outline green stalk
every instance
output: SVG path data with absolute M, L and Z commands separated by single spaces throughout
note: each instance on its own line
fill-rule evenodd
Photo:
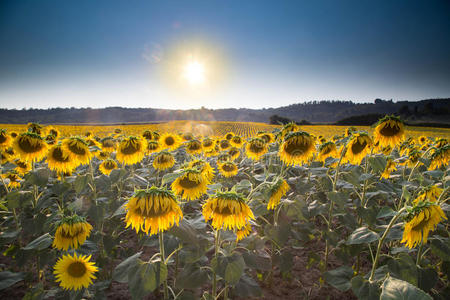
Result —
M 161 261 L 165 266 L 167 263 L 165 259 L 165 258 L 164 239 L 162 230 L 159 234 L 159 243 L 160 249 Z M 164 298 L 165 300 L 168 299 L 168 291 L 167 280 L 166 278 L 163 282 L 164 290 Z
M 417 266 L 420 266 L 421 257 L 422 255 L 424 242 L 423 244 L 423 237 L 420 243 L 419 249 L 417 254 L 416 263 Z
M 221 231 L 217 230 L 215 232 L 215 243 L 214 250 L 215 250 L 214 254 L 214 258 L 217 260 L 218 253 L 220 244 L 220 232 Z M 216 299 L 217 293 L 217 276 L 215 270 L 213 270 L 213 278 L 212 291 L 212 295 L 214 299 Z

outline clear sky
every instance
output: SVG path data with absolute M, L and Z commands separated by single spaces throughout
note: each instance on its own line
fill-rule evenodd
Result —
M 201 0 L 128 1 L 98 0 L 56 1 L 40 0 L 1 0 L 0 5 L 0 108 L 93 107 L 119 106 L 130 107 L 175 108 L 274 107 L 312 100 L 351 100 L 359 102 L 370 102 L 377 98 L 400 100 L 416 100 L 438 97 L 450 97 L 450 1 L 402 1 L 398 0 L 372 1 L 325 1 Z

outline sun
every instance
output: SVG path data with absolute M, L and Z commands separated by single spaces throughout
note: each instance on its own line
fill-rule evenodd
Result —
M 194 86 L 195 85 L 200 85 L 204 83 L 205 83 L 205 66 L 201 62 L 194 60 L 196 61 L 189 61 L 185 66 L 183 70 L 183 78 L 186 79 L 189 84 Z

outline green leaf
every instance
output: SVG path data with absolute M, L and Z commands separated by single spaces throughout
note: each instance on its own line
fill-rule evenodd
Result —
M 88 176 L 87 175 L 83 175 L 81 176 L 77 176 L 74 183 L 74 188 L 77 194 L 79 194 L 86 186 L 89 180 Z
M 293 266 L 294 265 L 293 260 L 294 257 L 292 253 L 286 250 L 284 251 L 283 251 L 280 257 L 280 262 L 279 264 L 280 272 L 284 273 L 287 272 L 291 271 Z
M 12 191 L 6 195 L 7 207 L 11 210 L 15 208 L 24 207 L 28 204 L 30 204 L 33 196 L 30 192 L 18 191 Z
M 387 163 L 387 160 L 385 156 L 383 155 L 375 155 L 377 156 L 373 156 L 369 157 L 369 163 L 371 167 L 375 172 L 379 173 L 383 172 Z
M 269 255 L 268 254 L 264 255 L 260 255 L 255 251 L 251 251 L 247 252 L 244 252 L 243 255 L 244 260 L 246 265 L 247 266 L 252 269 L 257 270 L 267 271 L 271 270 L 272 265 L 271 264 L 271 260 Z
M 405 281 L 393 278 L 389 276 L 383 283 L 382 288 L 380 299 L 381 300 L 432 300 L 432 297 L 413 285 Z
M 161 186 L 164 186 L 165 184 L 173 182 L 173 181 L 182 174 L 179 173 L 170 173 L 166 174 L 162 177 Z
M 160 262 L 152 263 L 145 262 L 139 261 L 139 263 L 129 270 L 129 287 L 132 299 L 142 299 L 157 288 L 167 277 L 168 271 L 166 265 Z
M 28 183 L 36 185 L 41 187 L 45 187 L 47 184 L 50 174 L 50 170 L 46 168 L 40 168 L 28 173 L 30 174 L 28 178 L 26 180 Z
M 137 260 L 143 252 L 141 251 L 129 257 L 123 261 L 118 265 L 116 267 L 113 272 L 112 277 L 112 279 L 118 282 L 123 283 L 127 283 L 129 278 L 128 277 L 129 270 L 137 264 Z
M 399 279 L 404 280 L 416 286 L 418 285 L 418 274 L 417 267 L 414 260 L 406 253 L 400 253 L 397 258 L 391 259 L 388 262 L 388 268 L 392 275 Z
M 245 266 L 245 262 L 242 256 L 242 255 L 235 253 L 234 255 L 228 258 L 228 262 L 225 271 L 225 279 L 229 284 L 233 285 L 237 284 L 243 273 Z
M 235 287 L 236 294 L 240 296 L 239 297 L 243 299 L 247 299 L 253 297 L 260 297 L 262 294 L 261 288 L 259 286 L 251 277 L 244 275 L 243 275 Z
M 200 266 L 194 265 L 189 265 L 184 267 L 178 275 L 176 279 L 176 284 L 177 288 L 182 289 L 193 289 L 198 288 L 205 284 L 209 279 L 207 271 L 198 267 Z
M 52 238 L 49 233 L 47 233 L 37 238 L 24 247 L 23 250 L 35 250 L 39 251 L 48 248 L 52 243 Z
M 374 242 L 380 238 L 378 234 L 376 232 L 372 231 L 366 227 L 361 227 L 357 229 L 349 236 L 349 237 L 346 243 L 349 245 L 356 244 L 361 244 Z
M 336 269 L 325 272 L 324 275 L 325 281 L 332 286 L 340 290 L 341 291 L 346 291 L 350 289 L 351 287 L 351 281 L 353 274 L 353 269 L 347 266 L 343 266 Z
M 351 283 L 352 290 L 355 295 L 361 300 L 379 300 L 380 296 L 380 291 L 378 286 L 376 282 L 370 282 L 362 277 L 361 275 L 352 278 Z
M 418 287 L 426 292 L 429 292 L 436 284 L 439 278 L 437 273 L 435 269 L 431 268 L 426 268 L 418 267 L 418 272 L 419 278 L 418 283 Z
M 11 286 L 20 281 L 24 279 L 24 273 L 13 273 L 9 271 L 2 271 L 4 272 L 0 272 L 0 290 L 2 290 Z
M 245 180 L 241 180 L 239 183 L 234 186 L 234 189 L 239 193 L 243 193 L 247 195 L 250 191 L 252 187 L 252 185 L 250 181 L 246 179 Z
M 197 245 L 198 241 L 197 235 L 195 230 L 187 219 L 182 219 L 178 226 L 174 226 L 169 230 L 170 234 L 174 235 L 185 243 L 190 244 Z
M 438 256 L 443 260 L 446 261 L 450 261 L 450 241 L 447 237 L 445 240 L 438 238 L 436 238 L 431 241 L 431 249 L 433 253 L 434 254 Z

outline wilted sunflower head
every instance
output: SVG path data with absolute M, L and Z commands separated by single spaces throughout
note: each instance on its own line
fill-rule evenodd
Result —
M 116 144 L 113 138 L 111 137 L 106 137 L 100 140 L 100 145 L 102 150 L 108 152 L 114 152 L 116 147 Z
M 319 148 L 319 152 L 318 159 L 320 161 L 325 162 L 326 158 L 330 157 L 335 158 L 337 158 L 338 154 L 337 149 L 335 143 L 331 142 L 324 142 L 326 143 L 321 144 Z
M 280 178 L 271 186 L 270 191 L 270 198 L 267 207 L 268 210 L 272 209 L 272 210 L 276 208 L 280 202 L 281 198 L 289 191 L 290 187 L 286 181 L 282 178 Z
M 357 129 L 356 128 L 352 126 L 353 127 L 350 127 L 346 128 L 345 133 L 345 137 L 349 137 L 349 136 L 353 135 L 353 133 L 357 132 Z
M 148 153 L 152 153 L 156 152 L 160 150 L 160 145 L 158 141 L 151 140 L 153 141 L 148 141 L 147 147 L 147 151 Z
M 19 188 L 21 183 L 20 183 L 22 178 L 14 171 L 13 172 L 9 172 L 1 175 L 3 178 L 9 180 L 8 187 L 11 188 Z
M 53 135 L 49 135 L 51 134 L 47 135 L 45 138 L 45 142 L 49 145 L 52 145 L 56 143 L 56 139 L 58 139 Z
M 57 138 L 61 135 L 60 134 L 59 130 L 51 126 L 48 126 L 44 129 L 46 129 L 46 133 L 47 135 L 51 135 L 55 137 L 56 138 Z
M 199 140 L 195 139 L 192 139 L 186 143 L 186 152 L 192 155 L 201 153 L 203 148 L 202 149 L 202 144 Z
M 236 135 L 232 132 L 227 132 L 229 133 L 225 134 L 225 139 L 229 141 L 233 140 L 231 139 Z
M 279 149 L 279 153 L 280 158 L 285 164 L 290 165 L 299 165 L 309 160 L 313 156 L 315 148 L 315 143 L 313 138 L 306 132 L 301 131 L 297 132 L 293 132 L 287 135 L 284 140 Z
M 145 139 L 150 140 L 153 138 L 152 132 L 149 130 L 145 130 L 142 135 Z
M 434 202 L 432 203 L 437 202 L 437 201 L 441 195 L 444 190 L 435 185 L 432 185 L 425 187 L 421 193 L 419 195 L 414 201 L 414 203 L 419 203 L 420 201 L 425 202 L 425 201 Z
M 160 137 L 159 141 L 162 148 L 163 149 L 175 150 L 176 149 L 180 146 L 181 142 L 181 137 L 180 139 L 179 135 L 170 133 L 165 133 Z
M 431 170 L 439 169 L 443 166 L 447 166 L 449 162 L 450 158 L 450 145 L 446 145 L 444 146 L 436 149 L 432 155 L 431 156 L 431 162 L 429 168 Z
M 386 178 L 387 180 L 390 176 L 390 175 L 392 172 L 397 170 L 395 161 L 390 158 L 388 158 L 387 161 L 385 168 L 381 175 L 381 178 Z
M 195 168 L 187 168 L 189 169 L 184 169 L 179 177 L 177 177 L 171 185 L 172 191 L 177 195 L 181 196 L 182 199 L 191 200 L 199 199 L 203 194 L 206 194 L 208 181 L 204 176 L 201 171 Z
M 266 153 L 268 149 L 267 144 L 262 138 L 251 138 L 247 143 L 245 147 L 247 157 L 248 157 L 253 160 L 258 160 Z
M 420 136 L 418 140 L 420 144 L 426 144 L 428 142 L 428 138 L 427 137 L 422 135 L 423 136 Z
M 274 142 L 275 140 L 275 138 L 273 134 L 272 133 L 264 132 L 263 132 L 258 134 L 258 137 L 264 140 L 264 142 L 269 144 Z
M 372 144 L 372 140 L 366 132 L 360 132 L 354 134 L 348 143 L 345 155 L 345 159 L 350 163 L 357 165 L 359 165 L 364 157 L 371 151 Z
M 205 151 L 207 151 L 211 150 L 214 147 L 215 143 L 214 145 L 214 140 L 208 137 L 205 137 L 202 142 L 202 145 Z
M 70 156 L 70 154 L 65 148 L 58 144 L 53 146 L 49 150 L 47 157 L 48 168 L 57 172 L 63 173 L 70 172 L 77 167 L 80 163 L 79 161 Z
M 236 230 L 236 242 L 237 242 L 243 239 L 249 235 L 252 230 L 251 224 L 249 223 L 246 224 L 246 225 L 239 230 Z
M 279 133 L 280 138 L 283 139 L 290 133 L 293 132 L 300 130 L 300 128 L 296 123 L 292 122 L 291 122 L 284 125 Z
M 122 164 L 131 165 L 140 162 L 144 157 L 146 149 L 145 149 L 143 141 L 138 137 L 130 136 L 124 139 L 119 143 L 116 155 L 117 160 Z
M 6 130 L 4 129 L 0 129 L 0 150 L 4 150 L 9 148 L 12 144 L 12 137 L 9 135 L 8 135 Z
M 110 174 L 112 170 L 119 168 L 117 164 L 113 159 L 109 158 L 105 160 L 99 165 L 99 169 L 102 174 L 108 175 Z
M 175 159 L 173 155 L 167 151 L 162 151 L 157 154 L 154 158 L 153 163 L 153 167 L 158 170 L 165 170 L 170 168 L 174 166 L 175 162 Z
M 403 121 L 399 117 L 391 116 L 386 116 L 378 121 L 374 130 L 374 139 L 375 143 L 379 142 L 379 146 L 382 147 L 390 146 L 393 148 L 398 145 L 404 140 L 405 136 L 405 130 Z
M 244 142 L 244 141 L 240 136 L 236 135 L 234 135 L 231 139 L 230 141 L 231 145 L 237 148 L 241 148 Z
M 407 247 L 412 248 L 416 247 L 420 243 L 426 244 L 428 236 L 430 231 L 435 230 L 438 224 L 443 220 L 447 219 L 441 207 L 435 203 L 427 201 L 420 201 L 413 207 L 408 210 L 408 214 L 405 219 L 405 225 L 404 229 L 403 236 L 401 243 L 405 243 Z
M 238 168 L 236 164 L 234 162 L 228 161 L 227 162 L 221 163 L 218 164 L 218 167 L 220 174 L 227 178 L 235 176 L 238 172 Z
M 15 170 L 18 174 L 22 174 L 23 175 L 29 172 L 32 168 L 31 164 L 30 162 L 19 159 L 16 159 L 14 162 L 14 163 L 17 167 L 16 166 Z
M 29 161 L 39 161 L 43 159 L 47 153 L 48 146 L 40 135 L 35 133 L 27 132 L 21 134 L 14 139 L 13 144 L 13 148 L 17 153 L 22 160 Z
M 95 154 L 96 157 L 100 160 L 104 160 L 110 157 L 110 152 L 104 151 L 97 151 Z
M 28 132 L 34 133 L 38 135 L 41 135 L 43 130 L 43 126 L 37 123 L 30 123 L 26 126 L 28 127 Z
M 189 161 L 188 168 L 194 168 L 200 171 L 201 171 L 202 175 L 207 179 L 209 185 L 211 183 L 214 177 L 214 173 L 215 173 L 214 169 L 211 167 L 209 163 L 204 160 L 200 159 L 197 159 L 190 162 Z
M 122 133 L 122 129 L 118 128 L 115 128 L 114 131 L 115 134 L 119 134 Z
M 230 155 L 231 159 L 231 160 L 235 160 L 240 156 L 240 152 L 241 153 L 239 148 L 235 147 L 231 147 L 228 151 L 227 153 Z
M 440 148 L 448 144 L 448 140 L 444 138 L 441 138 L 436 141 L 434 146 L 437 148 Z
M 12 132 L 11 130 L 10 135 L 12 138 L 16 138 L 19 134 L 17 132 L 13 131 Z
M 88 138 L 92 137 L 93 135 L 94 134 L 90 131 L 86 131 L 84 134 L 85 137 Z
M 221 229 L 238 230 L 242 229 L 254 216 L 244 197 L 236 192 L 230 191 L 226 192 L 218 192 L 207 200 L 205 204 L 203 204 L 202 211 L 205 221 L 212 220 L 212 226 L 217 230 Z
M 89 147 L 87 142 L 82 138 L 78 136 L 74 136 L 66 139 L 62 141 L 62 147 L 69 155 L 71 160 L 78 162 L 80 164 L 88 164 L 93 154 L 89 151 Z
M 87 222 L 85 218 L 75 214 L 71 216 L 66 216 L 59 222 L 58 222 L 54 240 L 52 246 L 57 249 L 66 251 L 70 248 L 75 249 L 79 248 L 85 241 L 90 234 L 93 227 Z
M 126 227 L 130 226 L 138 232 L 142 231 L 148 234 L 152 235 L 169 229 L 176 224 L 178 227 L 179 221 L 184 217 L 173 193 L 163 188 L 159 188 L 154 186 L 146 190 L 137 190 L 124 207 L 127 212 L 125 219 Z

